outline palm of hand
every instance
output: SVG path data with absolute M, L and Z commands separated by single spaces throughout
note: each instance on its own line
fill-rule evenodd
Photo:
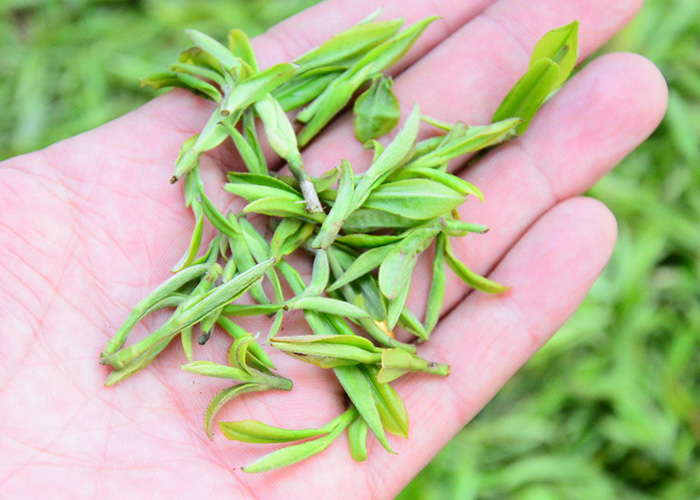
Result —
M 192 227 L 191 214 L 183 207 L 180 189 L 165 186 L 180 143 L 206 119 L 208 105 L 183 93 L 173 92 L 110 124 L 41 152 L 7 161 L 0 168 L 0 196 L 7 208 L 0 214 L 3 266 L 0 276 L 0 316 L 3 327 L 0 375 L 0 451 L 3 460 L 0 489 L 27 497 L 49 487 L 66 496 L 144 496 L 155 488 L 159 494 L 197 498 L 220 492 L 238 492 L 239 497 L 275 498 L 304 491 L 323 492 L 322 497 L 392 497 L 574 310 L 611 252 L 615 225 L 603 207 L 587 199 L 560 201 L 584 190 L 654 129 L 664 106 L 663 87 L 651 66 L 632 56 L 610 56 L 588 68 L 545 109 L 526 137 L 489 156 L 464 175 L 485 190 L 487 205 L 465 207 L 466 218 L 491 225 L 494 233 L 470 241 L 468 260 L 479 273 L 496 267 L 493 276 L 516 288 L 503 298 L 469 294 L 457 281 L 448 282 L 447 311 L 423 355 L 453 364 L 451 378 L 407 377 L 396 385 L 411 414 L 411 441 L 394 440 L 399 457 L 389 456 L 372 440 L 368 464 L 354 464 L 341 443 L 318 457 L 281 471 L 252 477 L 234 470 L 262 454 L 259 447 L 229 443 L 219 434 L 211 444 L 202 431 L 203 409 L 211 396 L 226 385 L 188 375 L 177 368 L 185 361 L 178 347 L 170 347 L 146 371 L 111 389 L 102 387 L 108 370 L 98 365 L 99 352 L 134 303 L 160 282 L 182 253 Z M 405 106 L 418 99 L 428 115 L 483 123 L 525 62 L 504 61 L 511 82 L 490 83 L 502 68 L 482 67 L 489 86 L 473 77 L 450 85 L 449 81 L 459 70 L 444 63 L 450 47 L 510 27 L 500 1 L 454 7 L 449 27 L 465 26 L 398 78 L 395 87 Z M 222 411 L 223 420 L 255 418 L 277 426 L 321 426 L 343 410 L 342 393 L 329 373 L 277 356 L 273 358 L 281 373 L 296 382 L 292 393 L 272 393 L 244 398 Z M 604 23 L 604 4 L 583 8 L 584 1 L 556 7 L 557 22 L 542 19 L 534 8 L 518 6 L 534 23 L 545 27 L 525 40 L 528 44 L 548 28 L 577 17 L 582 19 L 584 50 L 587 54 L 619 28 L 633 10 L 632 4 Z M 335 126 L 305 154 L 308 168 L 317 172 L 345 156 L 361 165 L 362 153 L 347 146 L 348 133 Z M 330 1 L 297 17 L 297 32 L 317 25 L 339 2 Z M 290 33 L 289 22 L 256 42 L 263 59 L 275 59 L 275 34 Z M 226 339 L 216 337 L 195 356 L 220 362 Z M 324 26 L 314 44 L 353 21 L 341 19 Z M 489 28 L 484 14 L 468 22 L 485 4 L 494 3 L 489 17 L 503 23 Z M 482 104 L 476 109 L 454 104 L 450 91 Z M 416 51 L 415 59 L 446 36 L 434 33 Z M 411 20 L 434 13 L 425 5 L 405 15 Z M 419 310 L 426 291 L 418 287 L 411 300 Z M 208 176 L 221 177 L 218 158 L 208 167 Z M 421 93 L 426 78 L 438 90 L 429 96 Z M 587 35 L 586 24 L 607 27 Z M 331 489 L 332 485 L 352 485 L 352 491 Z M 319 474 L 321 459 L 333 464 Z M 602 118 L 615 105 L 618 116 Z M 160 319 L 146 321 L 141 334 Z M 301 320 L 285 328 L 303 328 Z M 246 324 L 253 332 L 262 325 Z M 425 265 L 417 273 L 430 273 Z

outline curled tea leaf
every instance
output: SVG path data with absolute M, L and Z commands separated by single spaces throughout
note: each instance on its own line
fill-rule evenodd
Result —
M 451 269 L 468 285 L 477 290 L 492 294 L 503 293 L 512 287 L 504 286 L 487 278 L 477 274 L 471 270 L 455 256 L 448 239 L 446 241 L 445 254 L 447 262 Z
M 354 460 L 360 462 L 366 461 L 367 457 L 367 439 L 368 427 L 366 423 L 362 418 L 358 416 L 353 421 L 348 428 L 348 439 L 350 446 L 351 455 Z
M 214 418 L 219 411 L 227 402 L 240 395 L 253 392 L 263 391 L 269 389 L 265 385 L 253 383 L 243 383 L 223 390 L 214 396 L 206 409 L 204 423 L 205 431 L 210 440 L 213 439 L 212 430 L 212 423 Z
M 326 435 L 311 441 L 290 446 L 283 448 L 263 457 L 250 465 L 245 466 L 242 470 L 249 473 L 254 473 L 263 472 L 280 468 L 293 464 L 319 453 L 327 448 L 346 428 L 356 415 L 356 411 L 351 408 L 337 420 L 332 430 Z

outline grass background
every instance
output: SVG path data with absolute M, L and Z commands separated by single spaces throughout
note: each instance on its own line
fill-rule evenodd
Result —
M 637 51 L 660 66 L 670 85 L 670 103 L 666 118 L 655 134 L 589 193 L 610 205 L 620 223 L 620 240 L 611 262 L 576 316 L 424 470 L 399 496 L 399 500 L 426 499 L 700 499 L 700 2 L 696 0 L 648 0 L 639 17 L 603 50 Z M 222 39 L 231 27 L 242 27 L 253 36 L 315 0 L 176 0 L 5 0 L 0 8 L 0 159 L 30 151 L 96 126 L 137 107 L 154 95 L 139 88 L 138 78 L 165 67 L 187 43 L 182 30 L 190 26 Z

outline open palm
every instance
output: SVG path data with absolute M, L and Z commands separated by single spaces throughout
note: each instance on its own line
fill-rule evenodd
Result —
M 165 278 L 184 250 L 193 226 L 191 213 L 183 207 L 181 187 L 167 185 L 180 143 L 201 128 L 211 110 L 209 103 L 180 91 L 171 92 L 114 122 L 41 151 L 0 163 L 0 331 L 0 498 L 34 498 L 47 493 L 54 498 L 208 498 L 214 493 L 234 498 L 392 498 L 492 396 L 574 311 L 611 254 L 616 232 L 613 216 L 598 201 L 577 197 L 653 131 L 665 110 L 666 90 L 658 71 L 644 58 L 616 53 L 602 57 L 585 68 L 542 110 L 525 136 L 495 151 L 462 173 L 485 193 L 487 204 L 466 203 L 461 209 L 465 219 L 491 226 L 491 233 L 454 242 L 456 251 L 472 268 L 514 288 L 502 297 L 471 292 L 454 276 L 448 278 L 445 312 L 429 344 L 419 348 L 419 355 L 451 364 L 453 374 L 445 380 L 423 375 L 408 375 L 395 384 L 411 416 L 411 440 L 393 439 L 398 456 L 389 455 L 372 439 L 367 463 L 353 463 L 341 438 L 321 455 L 291 467 L 255 476 L 237 470 L 272 448 L 229 442 L 217 433 L 211 443 L 202 430 L 203 410 L 210 397 L 226 385 L 178 370 L 185 360 L 179 348 L 168 348 L 146 371 L 110 389 L 103 386 L 108 370 L 98 364 L 99 353 L 134 304 Z M 583 58 L 592 52 L 630 20 L 641 1 L 567 0 L 489 0 L 410 2 L 387 0 L 383 18 L 404 16 L 409 23 L 435 13 L 443 16 L 422 37 L 397 72 L 394 89 L 406 111 L 417 100 L 425 113 L 442 120 L 487 123 L 501 98 L 523 72 L 536 39 L 549 29 L 579 18 Z M 320 426 L 343 411 L 343 393 L 330 372 L 271 353 L 280 373 L 296 382 L 293 392 L 245 396 L 220 412 L 223 420 L 250 418 L 285 427 Z M 254 42 L 263 67 L 295 57 L 378 8 L 374 0 L 329 0 L 273 28 Z M 304 152 L 306 167 L 315 175 L 347 159 L 357 168 L 368 164 L 368 153 L 355 143 L 346 119 L 342 118 Z M 226 168 L 236 168 L 234 156 L 223 148 L 204 161 L 205 182 L 222 178 Z M 194 356 L 221 362 L 226 339 L 216 336 Z M 415 311 L 421 313 L 430 279 L 417 276 L 410 300 Z M 301 315 L 284 324 L 286 331 L 304 327 Z M 136 330 L 139 336 L 158 324 L 157 315 Z M 222 193 L 210 193 L 215 202 L 232 204 Z M 427 261 L 415 272 L 429 274 Z M 253 332 L 263 325 L 245 324 Z

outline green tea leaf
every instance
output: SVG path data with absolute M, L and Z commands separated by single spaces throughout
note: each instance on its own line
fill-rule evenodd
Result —
M 298 66 L 292 63 L 280 63 L 254 75 L 244 81 L 235 87 L 224 98 L 221 105 L 221 114 L 226 117 L 239 109 L 243 109 L 261 100 L 270 92 L 291 78 L 297 70 Z
M 369 250 L 361 254 L 352 264 L 339 279 L 336 280 L 328 289 L 328 291 L 336 290 L 342 286 L 352 282 L 358 278 L 375 269 L 380 265 L 393 249 L 394 245 L 387 245 Z
M 239 272 L 243 272 L 255 266 L 256 262 L 246 239 L 241 233 L 234 236 L 230 236 L 229 239 L 233 255 L 236 261 Z M 249 291 L 254 300 L 260 304 L 267 304 L 270 302 L 265 293 L 260 283 L 252 286 Z M 240 232 L 240 227 L 234 215 L 230 219 L 230 223 L 236 223 Z
M 410 219 L 391 213 L 380 210 L 362 208 L 353 212 L 347 219 L 342 229 L 347 233 L 364 233 L 384 229 L 405 229 L 414 227 L 423 223 L 423 221 L 418 219 Z
M 435 254 L 432 265 L 432 280 L 428 296 L 425 317 L 425 329 L 429 335 L 435 327 L 440 317 L 444 301 L 446 281 L 445 268 L 445 244 L 446 236 L 441 233 L 437 235 L 435 249 Z
M 374 388 L 369 376 L 359 367 L 355 366 L 334 367 L 334 372 L 339 381 L 358 412 L 362 417 L 384 448 L 391 453 L 395 453 L 391 447 L 388 441 L 382 425 L 374 395 Z
M 513 117 L 519 117 L 524 121 L 515 128 L 518 134 L 524 133 L 537 112 L 549 94 L 556 88 L 555 84 L 560 80 L 561 72 L 559 65 L 548 58 L 539 60 L 531 66 L 525 74 L 514 86 L 505 97 L 493 117 L 494 122 L 500 121 Z
M 195 213 L 196 220 L 188 249 L 179 262 L 174 267 L 171 272 L 175 273 L 191 265 L 195 259 L 201 245 L 203 230 L 204 213 L 200 202 L 196 200 L 193 204 L 193 210 Z
M 278 101 L 283 110 L 287 112 L 300 108 L 306 105 L 321 94 L 329 85 L 345 71 L 345 67 L 331 66 L 326 66 L 313 69 L 296 76 L 273 91 L 272 94 Z
M 411 372 L 424 372 L 441 376 L 448 376 L 450 371 L 449 366 L 444 364 L 429 362 L 415 355 L 399 349 L 385 349 L 382 354 L 382 366 L 377 375 L 377 382 L 382 383 L 388 383 L 405 374 Z
M 405 307 L 410 287 L 410 279 L 398 290 L 394 298 L 389 301 L 386 322 L 387 328 L 389 331 L 393 331 Z
M 289 238 L 284 243 L 277 254 L 272 254 L 278 258 L 287 255 L 295 251 L 307 242 L 311 237 L 315 228 L 315 224 L 310 222 L 306 222 Z
M 341 292 L 347 302 L 357 305 L 368 312 L 372 318 L 369 322 L 374 323 L 374 320 L 383 321 L 386 316 L 386 308 L 377 283 L 375 278 L 371 274 L 367 274 L 352 281 L 352 285 L 344 285 L 337 291 L 328 293 L 332 294 Z M 342 251 L 333 246 L 329 248 L 329 261 L 333 273 L 336 278 L 340 278 L 356 259 L 357 257 Z M 365 320 L 359 320 L 366 330 Z
M 401 311 L 397 325 L 402 328 L 403 328 L 423 340 L 428 340 L 428 333 L 422 324 L 411 310 L 405 305 L 402 311 Z
M 387 183 L 383 184 L 374 190 L 364 203 L 363 208 L 367 208 L 384 211 L 410 219 L 430 219 L 447 214 L 465 201 L 465 196 L 439 182 L 420 178 L 422 179 L 410 179 Z
M 212 70 L 218 73 L 222 77 L 225 72 L 222 68 L 221 62 L 208 52 L 198 47 L 191 47 L 181 52 L 178 58 L 178 63 L 192 65 Z
M 301 66 L 304 71 L 323 66 L 333 66 L 341 64 L 346 64 L 359 55 L 363 54 L 397 33 L 403 23 L 401 19 L 363 24 L 358 24 L 334 36 L 318 47 L 298 58 L 294 61 Z
M 403 238 L 399 235 L 376 235 L 359 233 L 355 234 L 343 235 L 336 238 L 336 241 L 355 248 L 366 249 L 375 248 L 398 242 Z
M 420 111 L 417 105 L 414 105 L 413 109 L 402 129 L 391 143 L 379 156 L 364 175 L 354 191 L 352 206 L 353 210 L 359 209 L 365 202 L 373 190 L 376 186 L 377 181 L 399 167 L 409 154 L 416 140 L 417 135 L 420 122 Z
M 342 160 L 341 167 L 341 177 L 339 183 L 338 193 L 333 206 L 325 219 L 317 236 L 311 245 L 315 248 L 326 249 L 332 244 L 343 225 L 352 207 L 353 194 L 354 190 L 354 177 L 352 168 L 346 160 Z
M 249 172 L 256 174 L 265 174 L 266 170 L 260 165 L 258 156 L 253 148 L 241 133 L 231 124 L 227 121 L 223 121 L 222 124 L 228 131 L 234 143 L 234 144 Z
M 192 327 L 189 327 L 180 332 L 181 342 L 186 359 L 191 363 L 193 362 L 192 337 Z
M 107 344 L 101 355 L 102 357 L 106 357 L 118 351 L 123 345 L 134 326 L 158 303 L 166 299 L 182 287 L 194 280 L 199 279 L 209 270 L 211 266 L 207 264 L 201 264 L 188 267 L 180 271 L 160 285 L 152 292 L 135 306 L 130 314 L 112 338 Z
M 297 120 L 307 124 L 300 132 L 298 136 L 298 144 L 303 147 L 308 144 L 333 118 L 338 113 L 349 103 L 354 93 L 358 86 L 346 81 L 340 77 L 335 80 L 306 108 L 297 116 Z
M 461 134 L 458 128 L 453 129 L 437 147 L 413 160 L 406 167 L 410 169 L 427 168 L 434 168 L 448 163 L 450 160 L 466 154 L 475 152 L 497 144 L 513 136 L 518 127 L 523 123 L 521 117 L 512 118 L 512 116 L 504 116 L 502 120 L 498 121 L 494 118 L 495 123 L 484 126 L 474 126 L 463 128 Z M 465 194 L 476 194 L 470 190 Z
M 245 336 L 242 336 L 234 341 L 228 351 L 228 362 L 231 367 L 239 368 L 245 372 L 252 375 L 252 372 L 248 369 L 247 362 L 248 348 L 251 343 L 255 341 L 253 335 L 249 334 Z
M 452 219 L 443 219 L 445 223 L 445 227 L 444 232 L 446 236 L 464 236 L 469 233 L 484 234 L 489 231 L 489 227 L 484 225 L 469 223 L 460 220 Z
M 251 334 L 229 319 L 221 315 L 217 320 L 217 324 L 223 328 L 235 341 L 241 338 L 245 338 Z M 274 365 L 269 358 L 267 354 L 257 342 L 254 342 L 248 345 L 248 352 L 262 365 L 271 369 L 275 369 Z
M 354 104 L 353 111 L 355 115 L 354 129 L 356 138 L 363 143 L 386 134 L 398 125 L 401 111 L 399 102 L 392 90 L 392 78 L 383 76 L 375 80 L 370 87 L 358 97 Z
M 199 78 L 187 74 L 176 72 L 164 72 L 154 74 L 141 80 L 141 87 L 150 86 L 157 89 L 172 87 L 182 88 L 190 91 L 202 97 L 218 102 L 221 100 L 221 95 L 217 88 Z
M 343 301 L 322 297 L 305 297 L 297 299 L 293 299 L 287 302 L 287 307 L 291 310 L 308 310 L 342 315 L 349 318 L 361 318 L 369 316 L 367 312 L 356 306 Z
M 242 115 L 242 128 L 243 136 L 257 157 L 257 161 L 258 169 L 255 173 L 266 175 L 268 174 L 268 168 L 265 156 L 257 135 L 255 113 L 253 108 L 247 108 Z
M 273 197 L 278 198 L 287 198 L 296 202 L 302 202 L 303 198 L 300 196 L 287 190 L 282 190 L 271 187 L 261 185 L 241 183 L 228 183 L 223 186 L 224 190 L 241 197 L 250 202 L 265 198 L 269 198 Z
M 280 339 L 275 339 L 272 341 L 276 348 L 281 348 L 277 346 L 290 344 L 297 345 L 314 345 L 318 344 L 327 345 L 335 345 L 348 346 L 365 351 L 369 353 L 376 353 L 382 351 L 377 348 L 368 340 L 362 337 L 352 334 L 342 334 L 322 335 L 316 334 L 313 335 L 286 336 Z
M 398 243 L 394 244 L 389 252 L 379 267 L 379 288 L 387 299 L 392 300 L 397 297 L 405 285 L 410 282 L 412 273 L 419 255 L 428 248 L 440 230 L 439 228 L 416 229 L 408 236 Z
M 245 304 L 229 304 L 223 308 L 223 314 L 229 316 L 248 316 L 269 315 L 275 313 L 283 307 L 283 304 L 253 304 L 249 305 Z
M 354 365 L 360 363 L 380 363 L 381 354 L 370 341 L 354 335 L 310 335 L 297 337 L 286 337 L 271 340 L 272 345 L 276 348 L 303 361 L 325 368 Z M 361 339 L 364 343 L 359 343 L 356 339 Z
M 203 79 L 212 81 L 221 87 L 226 83 L 220 72 L 204 67 L 198 65 L 179 62 L 171 64 L 170 70 L 177 73 L 183 73 L 194 77 L 198 77 Z M 216 91 L 216 94 L 220 100 L 220 92 Z
M 302 224 L 301 220 L 289 218 L 286 218 L 281 220 L 276 228 L 270 241 L 270 248 L 271 254 L 276 260 L 283 255 L 280 252 L 282 247 L 300 228 Z
M 133 375 L 148 366 L 168 344 L 170 339 L 167 340 L 155 345 L 119 368 L 112 371 L 105 382 L 105 386 L 108 387 L 113 385 Z
M 276 178 L 266 174 L 260 174 L 237 172 L 228 172 L 227 177 L 230 183 L 237 184 L 265 187 L 282 191 L 301 197 L 301 193 L 286 183 Z
M 201 192 L 199 200 L 202 206 L 203 211 L 207 218 L 212 224 L 212 225 L 222 233 L 233 238 L 240 234 L 239 230 L 229 222 L 225 216 L 221 213 L 206 195 L 204 192 Z
M 330 270 L 327 252 L 320 249 L 316 251 L 312 272 L 312 279 L 303 296 L 308 297 L 318 296 L 325 290 L 330 278 Z
M 382 424 L 385 430 L 390 433 L 406 438 L 408 438 L 409 428 L 409 419 L 407 410 L 402 400 L 398 394 L 389 384 L 380 383 L 376 380 L 379 369 L 375 366 L 365 365 L 361 369 L 366 372 L 368 379 L 372 382 L 373 395 Z
M 411 47 L 423 32 L 438 17 L 434 16 L 419 21 L 397 34 L 387 40 L 365 54 L 353 67 L 348 70 L 349 77 L 360 84 L 369 76 L 379 72 L 389 67 L 398 61 Z
M 291 123 L 279 104 L 271 95 L 266 97 L 255 102 L 255 108 L 259 115 L 262 121 L 268 141 L 273 150 L 282 158 L 290 162 L 295 158 L 300 157 L 298 147 L 297 138 Z
M 440 183 L 464 196 L 473 195 L 480 199 L 484 203 L 484 198 L 483 194 L 477 187 L 455 175 L 432 168 L 427 168 L 423 167 L 413 168 L 408 166 L 398 172 L 398 174 L 392 179 L 397 181 L 419 177 L 430 179 Z
M 247 270 L 228 282 L 218 286 L 205 295 L 200 301 L 186 309 L 184 309 L 177 319 L 177 323 L 182 323 L 182 328 L 190 326 L 199 321 L 208 314 L 222 306 L 234 301 L 242 295 L 255 283 L 262 278 L 264 274 L 274 263 L 274 259 L 268 259 Z
M 542 59 L 549 59 L 558 64 L 560 68 L 559 78 L 553 82 L 553 88 L 557 88 L 563 84 L 574 69 L 577 60 L 578 52 L 578 37 L 579 21 L 575 21 L 567 25 L 552 30 L 545 34 L 538 42 L 533 50 L 530 62 L 530 67 L 536 64 Z

